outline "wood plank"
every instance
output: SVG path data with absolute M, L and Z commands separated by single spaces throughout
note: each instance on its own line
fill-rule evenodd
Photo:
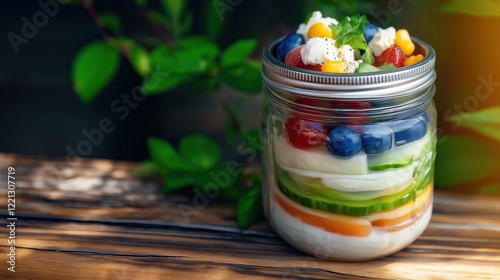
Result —
M 60 280 L 75 279 L 163 279 L 173 279 L 177 280 L 206 279 L 210 280 L 227 279 L 306 279 L 347 279 L 377 279 L 373 278 L 359 277 L 347 274 L 333 273 L 316 269 L 304 269 L 300 271 L 300 275 L 291 275 L 287 267 L 281 268 L 262 267 L 256 265 L 234 264 L 222 264 L 208 260 L 201 261 L 185 260 L 181 258 L 160 256 L 143 255 L 139 256 L 131 255 L 106 255 L 84 254 L 77 252 L 36 250 L 32 249 L 19 249 L 19 258 L 27 260 L 17 272 L 10 275 L 0 271 L 0 277 L 10 277 L 7 279 L 34 280 L 39 279 L 43 280 L 48 279 Z M 47 271 L 58 272 L 48 276 Z
M 70 172 L 60 173 L 56 180 L 51 165 L 65 163 L 64 159 L 49 159 L 0 154 L 0 182 L 6 180 L 5 167 L 14 165 L 17 172 L 17 245 L 16 273 L 10 273 L 3 266 L 0 270 L 0 279 L 389 279 L 500 279 L 500 198 L 459 195 L 441 191 L 436 191 L 433 216 L 429 226 L 422 236 L 409 247 L 394 255 L 378 260 L 363 262 L 339 262 L 317 259 L 294 250 L 275 235 L 268 224 L 264 222 L 242 231 L 236 227 L 232 205 L 213 203 L 197 210 L 191 197 L 179 195 L 165 197 L 159 193 L 160 187 L 157 181 L 134 178 L 130 175 L 137 164 L 102 160 L 84 160 Z M 8 248 L 6 243 L 7 227 L 0 228 L 1 260 Z M 194 214 L 183 217 L 186 209 L 195 210 Z M 6 201 L 0 199 L 0 209 L 6 208 Z M 4 187 L 0 192 L 3 197 L 6 192 Z M 6 220 L 3 212 L 0 218 Z

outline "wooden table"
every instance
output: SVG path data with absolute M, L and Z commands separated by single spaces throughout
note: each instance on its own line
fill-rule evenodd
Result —
M 500 198 L 456 195 L 440 191 L 435 194 L 435 209 L 430 225 L 423 235 L 409 247 L 396 254 L 379 260 L 364 262 L 344 262 L 326 261 L 302 254 L 288 246 L 274 234 L 267 223 L 263 222 L 243 231 L 236 227 L 232 205 L 214 204 L 202 209 L 194 207 L 191 198 L 184 196 L 164 196 L 159 193 L 160 185 L 152 180 L 131 178 L 136 163 L 102 160 L 84 160 L 70 164 L 64 160 L 58 160 L 0 154 L 0 203 L 2 224 L 7 224 L 7 169 L 10 165 L 16 169 L 16 264 L 15 273 L 7 271 L 6 260 L 10 249 L 7 243 L 9 232 L 6 226 L 1 227 L 0 279 L 240 279 L 500 279 Z

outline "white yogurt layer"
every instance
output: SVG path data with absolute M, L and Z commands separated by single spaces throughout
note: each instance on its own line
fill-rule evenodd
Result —
M 290 176 L 298 183 L 315 187 L 324 187 L 341 191 L 348 192 L 377 191 L 389 189 L 396 190 L 401 190 L 409 186 L 412 182 L 414 170 L 417 163 L 416 162 L 406 167 L 384 171 L 371 172 L 367 174 L 359 175 L 333 174 L 327 173 L 293 168 L 286 166 L 279 166 L 284 170 L 288 171 Z
M 404 229 L 394 232 L 386 232 L 374 226 L 370 235 L 366 237 L 360 237 L 346 236 L 332 233 L 316 227 L 312 226 L 289 214 L 277 203 L 272 201 L 270 207 L 270 221 L 275 231 L 288 243 L 293 247 L 301 251 L 318 257 L 331 259 L 354 260 L 365 260 L 383 257 L 396 252 L 406 247 L 420 236 L 426 228 L 430 220 L 432 213 L 432 200 L 424 214 L 412 225 Z
M 276 161 L 280 166 L 285 166 L 299 169 L 323 172 L 337 174 L 368 174 L 367 155 L 362 151 L 355 156 L 349 159 L 340 159 L 332 156 L 324 146 L 305 150 L 296 148 L 288 143 L 284 136 L 280 136 L 273 134 L 274 153 Z

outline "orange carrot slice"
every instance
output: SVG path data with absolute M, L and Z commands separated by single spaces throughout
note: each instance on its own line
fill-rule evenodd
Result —
M 382 211 L 371 215 L 366 218 L 370 221 L 372 221 L 372 225 L 376 227 L 390 227 L 390 231 L 396 231 L 405 228 L 413 223 L 413 221 L 419 218 L 427 209 L 431 201 L 431 196 L 433 187 L 433 183 L 431 183 L 416 197 L 415 202 L 411 201 L 395 209 L 388 211 Z M 416 218 L 413 218 L 413 215 L 416 215 Z
M 316 210 L 308 209 L 300 205 L 299 205 L 285 197 L 284 197 L 279 191 L 275 191 L 275 198 L 277 202 L 286 212 L 308 224 L 325 230 L 333 233 L 350 236 L 365 237 L 370 235 L 372 227 L 368 220 L 361 218 L 354 218 L 322 212 Z

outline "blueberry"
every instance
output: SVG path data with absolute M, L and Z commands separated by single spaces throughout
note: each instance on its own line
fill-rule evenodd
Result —
M 386 151 L 391 148 L 392 144 L 392 133 L 390 129 L 385 125 L 365 125 L 361 130 L 362 134 L 361 135 L 362 143 L 364 150 L 366 154 L 380 154 Z
M 420 139 L 426 135 L 427 131 L 427 125 L 424 119 L 418 118 L 414 118 L 412 119 L 400 120 L 388 123 L 388 125 L 393 132 L 395 136 L 395 140 L 396 146 L 403 145 Z
M 288 35 L 280 42 L 280 43 L 277 49 L 277 58 L 282 62 L 284 62 L 286 55 L 293 49 L 305 43 L 305 39 L 304 38 L 301 34 L 296 33 L 292 33 Z
M 376 25 L 369 23 L 368 22 L 365 26 L 364 31 L 363 29 L 363 34 L 365 38 L 367 43 L 369 43 L 373 38 L 378 31 L 378 27 Z
M 330 152 L 335 156 L 341 158 L 350 158 L 354 156 L 361 150 L 362 146 L 362 142 L 361 138 L 357 133 L 350 129 L 344 126 L 340 126 L 333 129 L 329 134 L 329 139 L 327 143 L 327 147 Z

